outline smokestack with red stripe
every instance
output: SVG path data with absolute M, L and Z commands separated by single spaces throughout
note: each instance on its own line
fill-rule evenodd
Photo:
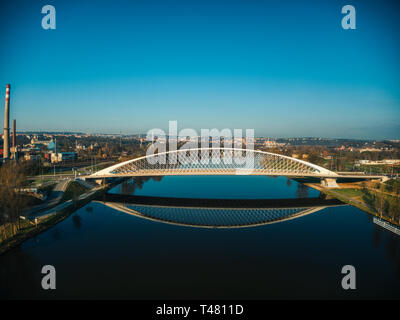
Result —
M 4 127 L 3 142 L 4 140 L 3 147 L 3 158 L 5 159 L 9 159 L 10 155 L 9 136 L 9 119 L 10 99 L 10 84 L 7 84 L 6 87 L 5 106 L 4 123 Z

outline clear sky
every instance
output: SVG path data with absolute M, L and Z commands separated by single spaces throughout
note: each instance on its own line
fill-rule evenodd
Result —
M 152 128 L 167 129 L 169 120 L 177 120 L 180 129 L 185 128 L 254 128 L 256 136 L 309 136 L 347 138 L 400 139 L 400 5 L 393 1 L 339 1 L 327 0 L 315 1 L 207 0 L 161 1 L 143 0 L 120 1 L 64 0 L 14 0 L 0 2 L 0 86 L 3 98 L 7 82 L 11 84 L 11 119 L 17 118 L 18 130 L 74 131 L 116 133 L 143 133 Z M 344 30 L 341 26 L 341 7 L 351 3 L 356 9 L 356 30 Z M 45 30 L 41 28 L 42 6 L 50 4 L 56 7 L 56 30 Z M 3 111 L 1 106 L 0 120 L 3 124 Z

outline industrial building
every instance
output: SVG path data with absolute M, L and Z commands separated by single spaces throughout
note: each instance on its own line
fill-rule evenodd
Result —
M 51 153 L 51 162 L 54 163 L 62 162 L 75 161 L 78 159 L 78 156 L 76 152 L 59 152 L 57 153 Z

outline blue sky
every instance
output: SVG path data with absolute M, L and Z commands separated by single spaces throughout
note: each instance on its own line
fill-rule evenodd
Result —
M 134 0 L 130 1 L 26 0 L 0 1 L 0 86 L 4 92 L 6 83 L 11 83 L 11 119 L 17 118 L 18 130 L 76 131 L 114 133 L 141 133 L 153 128 L 167 129 L 169 120 L 177 120 L 179 128 L 254 128 L 256 136 L 314 136 L 346 138 L 400 139 L 400 6 L 394 1 L 263 1 L 259 0 L 225 1 L 198 0 L 172 1 Z M 57 30 L 44 30 L 41 26 L 41 8 L 48 3 L 56 7 Z M 341 7 L 350 3 L 356 8 L 357 30 L 341 29 Z M 0 118 L 3 124 L 3 111 Z

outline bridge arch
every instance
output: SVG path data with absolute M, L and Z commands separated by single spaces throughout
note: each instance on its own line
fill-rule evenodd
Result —
M 101 178 L 147 176 L 184 175 L 259 175 L 303 177 L 334 178 L 338 176 L 336 173 L 314 164 L 295 158 L 278 154 L 263 151 L 234 148 L 224 148 L 203 148 L 181 149 L 144 156 L 122 162 L 101 170 L 88 177 L 93 178 Z M 205 161 L 208 156 L 209 162 Z M 161 159 L 164 161 L 156 161 Z
M 226 229 L 254 227 L 272 224 L 286 221 L 302 217 L 317 212 L 326 208 L 326 206 L 307 208 L 309 207 L 289 208 L 231 209 L 233 208 L 226 209 L 220 208 L 216 209 L 208 208 L 185 208 L 163 207 L 107 202 L 99 202 L 99 203 L 118 211 L 151 221 L 186 227 Z

